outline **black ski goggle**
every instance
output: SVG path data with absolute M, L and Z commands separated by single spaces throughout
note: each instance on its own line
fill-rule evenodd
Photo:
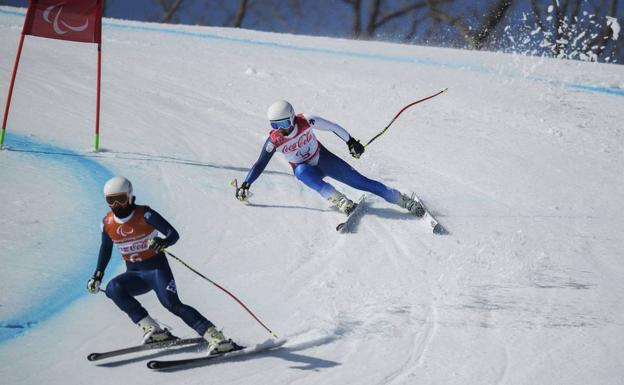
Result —
M 118 194 L 108 195 L 105 197 L 107 204 L 111 207 L 120 207 L 126 206 L 129 202 L 129 195 L 126 193 L 122 193 Z

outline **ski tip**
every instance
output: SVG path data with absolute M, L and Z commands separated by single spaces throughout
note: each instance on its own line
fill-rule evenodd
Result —
M 97 360 L 100 354 L 98 353 L 92 353 L 87 356 L 88 361 L 93 361 Z
M 449 233 L 442 225 L 438 224 L 437 223 L 433 229 L 433 233 L 439 235 L 448 235 Z

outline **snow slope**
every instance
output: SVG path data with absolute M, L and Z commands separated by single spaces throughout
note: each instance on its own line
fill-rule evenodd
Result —
M 558 61 L 489 53 L 265 33 L 242 30 L 163 25 L 107 20 L 103 30 L 102 152 L 90 152 L 95 101 L 95 47 L 30 37 L 26 38 L 8 126 L 7 150 L 0 152 L 0 327 L 0 376 L 5 384 L 111 384 L 206 384 L 624 384 L 624 305 L 623 300 L 624 200 L 624 66 Z M 235 293 L 288 343 L 279 351 L 176 373 L 149 373 L 139 355 L 102 367 L 86 361 L 86 354 L 139 341 L 141 332 L 103 295 L 88 295 L 84 288 L 95 264 L 99 242 L 99 220 L 107 210 L 99 189 L 112 174 L 124 174 L 133 181 L 138 199 L 162 213 L 181 233 L 181 241 L 171 249 L 191 265 Z M 288 98 L 299 111 L 319 114 L 344 126 L 363 141 L 377 133 L 404 104 L 449 86 L 449 93 L 410 109 L 358 161 L 349 157 L 345 144 L 329 133 L 318 134 L 323 144 L 364 173 L 400 189 L 417 192 L 450 232 L 449 236 L 432 236 L 423 224 L 379 199 L 372 199 L 354 234 L 340 235 L 333 230 L 341 215 L 291 176 L 288 164 L 277 155 L 253 187 L 252 205 L 236 202 L 228 180 L 243 177 L 257 156 L 268 130 L 264 113 L 271 100 Z M 182 300 L 196 307 L 232 337 L 247 345 L 270 338 L 235 302 L 176 262 L 171 261 Z M 0 7 L 0 102 L 4 102 L 23 19 L 22 9 Z M 191 330 L 161 307 L 152 293 L 140 298 L 153 315 L 180 335 L 194 335 Z M 104 281 L 124 270 L 116 253 Z M 358 192 L 340 184 L 341 189 L 356 198 Z

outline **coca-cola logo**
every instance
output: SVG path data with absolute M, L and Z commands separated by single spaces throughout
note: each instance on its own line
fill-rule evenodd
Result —
M 306 145 L 312 141 L 313 137 L 313 135 L 310 130 L 307 130 L 306 132 L 298 137 L 297 141 L 291 144 L 287 145 L 284 146 L 282 150 L 283 153 L 293 152 Z
M 137 253 L 139 253 L 148 250 L 149 246 L 148 245 L 148 239 L 141 239 L 143 240 L 136 241 L 129 244 L 125 244 L 120 246 L 118 246 L 119 250 L 122 254 Z

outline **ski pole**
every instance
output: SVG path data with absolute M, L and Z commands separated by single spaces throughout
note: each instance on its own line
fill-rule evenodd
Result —
M 165 249 L 165 253 L 175 259 L 179 262 L 184 266 L 193 272 L 209 282 L 226 293 L 243 307 L 255 320 L 275 338 L 278 338 L 277 334 L 268 328 L 263 322 L 258 319 L 254 313 L 249 310 L 246 305 L 242 302 L 235 296 L 226 289 L 194 269 L 181 259 L 167 250 Z
M 402 112 L 411 107 L 417 104 L 430 99 L 439 95 L 447 91 L 448 89 L 449 88 L 445 88 L 435 94 L 416 101 L 409 104 L 404 107 L 399 111 L 385 128 L 371 139 L 363 146 L 366 147 L 370 144 L 380 136 L 386 132 L 387 130 L 399 116 Z

